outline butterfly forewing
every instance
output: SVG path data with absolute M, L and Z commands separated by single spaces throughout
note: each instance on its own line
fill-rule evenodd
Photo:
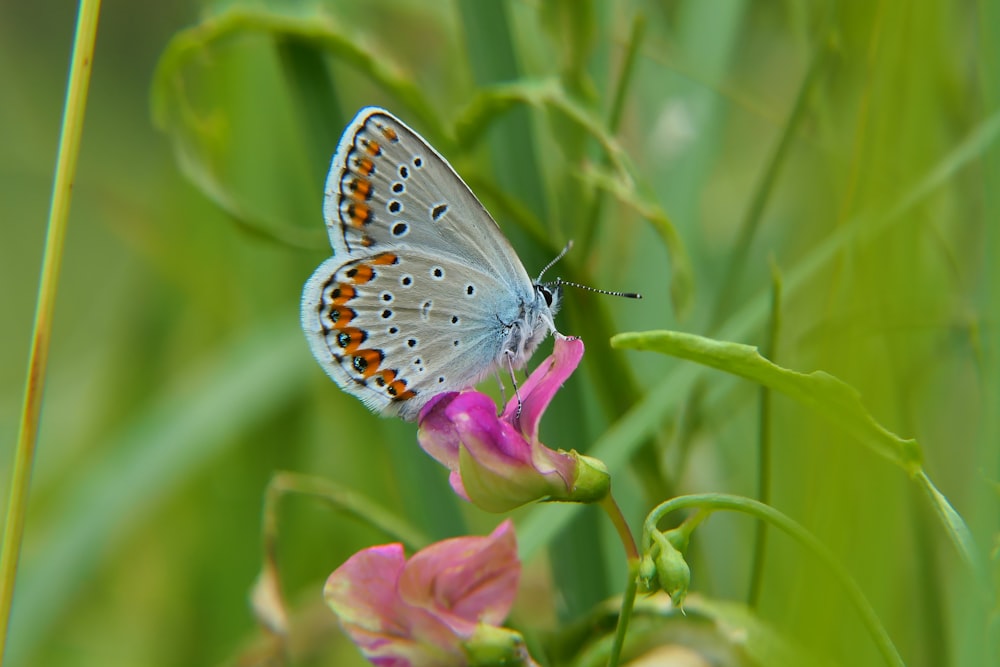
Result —
M 361 110 L 346 130 L 334 159 L 326 186 L 325 215 L 332 244 L 337 254 L 364 255 L 400 246 L 430 248 L 454 254 L 460 260 L 491 270 L 501 279 L 528 296 L 531 291 L 531 281 L 510 244 L 483 206 L 446 160 L 406 125 L 384 110 L 370 108 Z

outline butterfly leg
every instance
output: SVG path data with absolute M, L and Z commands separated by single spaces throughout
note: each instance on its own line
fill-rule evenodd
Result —
M 513 364 L 513 352 L 509 350 L 505 350 L 505 357 L 507 361 L 508 368 L 513 388 L 515 397 L 517 401 L 517 408 L 514 417 L 514 422 L 516 426 L 519 426 L 519 420 L 523 404 L 519 392 Z
M 494 376 L 499 386 L 500 394 L 501 397 L 500 402 L 500 411 L 502 414 L 503 408 L 506 404 L 506 388 L 501 378 L 498 370 L 494 370 Z

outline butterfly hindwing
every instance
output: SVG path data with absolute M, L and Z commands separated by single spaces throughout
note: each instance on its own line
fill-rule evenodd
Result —
M 303 297 L 302 322 L 314 354 L 327 372 L 343 389 L 361 398 L 374 411 L 412 419 L 429 397 L 441 392 L 459 390 L 475 384 L 493 369 L 502 355 L 506 323 L 517 319 L 521 304 L 499 300 L 495 296 L 506 292 L 490 273 L 414 250 L 405 254 L 388 251 L 340 264 L 333 258 L 319 267 L 308 283 Z

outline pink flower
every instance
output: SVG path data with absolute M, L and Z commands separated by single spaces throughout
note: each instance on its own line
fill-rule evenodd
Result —
M 512 606 L 520 574 L 520 568 L 512 524 L 508 519 L 487 537 L 461 537 L 438 542 L 405 559 L 402 545 L 397 543 L 368 548 L 354 555 L 329 576 L 324 589 L 324 597 L 338 617 L 343 628 L 372 664 L 382 667 L 462 667 L 489 663 L 497 658 L 510 661 L 495 664 L 533 665 L 519 634 L 499 627 Z
M 553 354 L 538 367 L 519 389 L 522 402 L 519 416 L 517 397 L 511 398 L 499 418 L 491 398 L 474 390 L 446 393 L 432 399 L 420 412 L 418 439 L 424 451 L 451 470 L 450 481 L 455 492 L 486 511 L 501 512 L 541 499 L 583 502 L 595 502 L 607 495 L 610 483 L 606 468 L 600 462 L 574 452 L 556 451 L 543 446 L 538 439 L 539 421 L 556 392 L 577 367 L 583 355 L 584 346 L 581 340 L 556 334 Z

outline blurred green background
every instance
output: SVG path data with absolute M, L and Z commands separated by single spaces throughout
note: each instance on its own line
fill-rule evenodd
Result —
M 321 212 L 323 180 L 341 130 L 361 105 L 382 104 L 423 134 L 453 163 L 491 209 L 533 276 L 569 238 L 578 244 L 558 272 L 598 287 L 643 292 L 641 302 L 570 293 L 558 325 L 588 343 L 583 366 L 557 398 L 542 428 L 547 445 L 609 453 L 615 491 L 635 528 L 653 505 L 677 493 L 720 491 L 757 496 L 762 442 L 770 442 L 770 502 L 814 531 L 858 580 L 909 666 L 985 665 L 993 591 L 978 590 L 907 475 L 798 405 L 774 396 L 762 414 L 759 387 L 651 353 L 615 353 L 606 341 L 613 332 L 668 328 L 760 345 L 780 364 L 801 371 L 824 369 L 856 387 L 876 420 L 923 445 L 927 471 L 971 527 L 985 559 L 998 535 L 997 342 L 1000 4 L 991 2 L 516 1 L 222 2 L 140 3 L 107 0 L 103 8 L 52 342 L 50 373 L 7 659 L 12 666 L 262 664 L 272 647 L 255 625 L 247 597 L 261 563 L 260 524 L 265 488 L 276 469 L 313 474 L 362 492 L 434 538 L 489 530 L 498 520 L 453 499 L 442 471 L 417 449 L 413 425 L 376 418 L 331 383 L 312 359 L 297 322 L 300 286 L 329 252 Z M 72 2 L 0 4 L 0 292 L 5 313 L 0 337 L 0 463 L 6 488 L 17 425 L 75 12 Z M 593 604 L 623 590 L 625 561 L 606 521 L 591 509 L 551 506 L 514 513 L 528 563 L 524 594 L 512 620 L 530 632 L 588 616 Z M 282 503 L 279 566 L 291 609 L 293 665 L 361 665 L 320 600 L 322 580 L 348 555 L 387 537 L 308 498 Z M 842 589 L 802 550 L 771 534 L 754 617 L 815 657 L 852 665 L 882 664 Z M 711 600 L 748 601 L 755 526 L 746 518 L 717 516 L 694 536 L 692 590 Z M 780 318 L 772 328 L 774 272 L 781 274 Z M 696 637 L 681 625 L 671 640 Z

